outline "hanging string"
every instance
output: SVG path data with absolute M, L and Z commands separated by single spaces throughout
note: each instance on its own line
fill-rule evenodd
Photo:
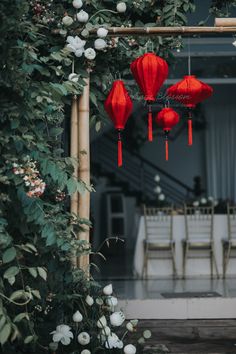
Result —
M 74 75 L 75 63 L 73 58 L 72 65 L 72 72 Z
M 192 132 L 192 114 L 191 109 L 189 109 L 188 114 L 188 145 L 191 146 L 192 146 L 193 141 Z
M 188 38 L 188 75 L 191 75 L 191 58 L 190 43 L 190 38 Z
M 122 154 L 122 142 L 121 131 L 119 128 L 118 133 L 118 167 L 121 167 L 123 163 Z
M 165 158 L 167 162 L 169 159 L 169 150 L 168 137 L 168 133 L 170 132 L 166 131 L 165 134 Z
M 152 107 L 150 103 L 148 106 L 148 139 L 150 142 L 153 141 L 153 136 L 152 121 Z

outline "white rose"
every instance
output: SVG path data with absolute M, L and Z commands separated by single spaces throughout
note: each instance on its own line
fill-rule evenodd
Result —
M 99 28 L 97 31 L 97 36 L 100 38 L 105 38 L 107 36 L 108 32 L 109 31 L 105 28 Z
M 84 55 L 88 60 L 92 60 L 95 59 L 96 55 L 96 53 L 94 49 L 92 48 L 88 48 L 84 51 Z
M 206 198 L 201 198 L 201 204 L 206 204 L 207 202 Z
M 73 18 L 69 16 L 64 16 L 62 20 L 63 24 L 66 26 L 70 26 L 73 22 Z
M 134 332 L 134 327 L 131 322 L 128 322 L 126 325 L 126 329 L 131 332 Z
M 109 295 L 107 296 L 112 295 L 113 291 L 113 289 L 112 284 L 110 284 L 108 285 L 103 288 L 103 291 L 104 295 Z
M 76 73 L 72 73 L 68 76 L 68 80 L 74 82 L 78 82 L 79 77 Z
M 160 186 L 156 186 L 158 187 L 155 187 L 154 191 L 156 194 L 160 194 L 162 190 Z
M 119 2 L 116 7 L 117 11 L 120 13 L 124 13 L 125 12 L 127 8 L 126 3 L 122 2 Z
M 110 315 L 110 321 L 111 325 L 116 326 L 121 326 L 125 320 L 125 316 L 124 316 L 123 312 L 119 311 L 120 312 L 114 312 L 114 313 Z
M 111 307 L 113 307 L 117 306 L 118 302 L 118 299 L 117 298 L 113 296 L 109 296 L 106 300 L 107 305 Z
M 127 354 L 135 354 L 136 352 L 136 347 L 134 345 L 130 344 L 129 344 L 125 346 L 124 349 L 124 353 Z
M 81 313 L 79 312 L 81 311 L 76 311 L 73 316 L 73 321 L 76 322 L 81 322 L 83 319 L 83 317 Z
M 101 316 L 97 322 L 97 327 L 101 329 L 107 326 L 107 321 L 105 316 L 102 316 L 102 318 Z
M 160 183 L 160 176 L 159 175 L 155 175 L 154 180 L 154 181 L 158 183 L 159 181 Z
M 165 199 L 165 195 L 163 193 L 158 196 L 159 201 L 164 201 Z
M 211 196 L 210 197 L 209 195 L 208 200 L 212 202 L 214 201 L 214 198 Z
M 233 43 L 232 41 L 232 45 L 236 47 L 236 39 Z
M 96 39 L 94 43 L 94 46 L 96 50 L 104 50 L 102 49 L 106 48 L 107 44 L 105 40 L 100 38 L 98 39 Z
M 88 294 L 85 300 L 88 305 L 91 306 L 95 303 L 94 302 L 93 298 L 89 295 Z
M 85 48 L 80 48 L 82 49 L 77 49 L 75 52 L 75 56 L 77 57 L 81 57 L 84 52 L 85 52 L 84 49 Z
M 199 205 L 199 201 L 194 201 L 193 204 L 194 207 L 198 207 Z
M 73 7 L 77 9 L 81 8 L 83 5 L 83 4 L 82 0 L 74 0 L 72 3 Z
M 86 345 L 90 343 L 90 335 L 86 332 L 81 332 L 78 336 L 77 338 L 79 343 L 82 345 Z
M 91 351 L 87 349 L 83 349 L 85 350 L 82 350 L 80 354 L 91 354 Z
M 88 21 L 89 17 L 88 13 L 83 10 L 81 10 L 77 15 L 77 17 L 78 21 L 82 23 L 86 23 Z

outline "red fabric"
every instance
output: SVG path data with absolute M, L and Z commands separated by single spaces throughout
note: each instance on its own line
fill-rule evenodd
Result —
M 116 129 L 118 129 L 123 130 L 128 119 L 132 111 L 133 104 L 131 99 L 128 93 L 122 80 L 116 80 L 113 84 L 112 88 L 104 104 L 106 112 L 107 112 L 114 124 Z
M 152 113 L 150 110 L 148 113 L 148 139 L 149 141 L 153 141 L 153 137 L 152 124 Z
M 163 131 L 169 132 L 179 121 L 179 114 L 176 112 L 171 108 L 164 108 L 157 114 L 156 119 L 156 123 L 160 126 L 162 127 Z
M 166 139 L 165 144 L 165 156 L 167 162 L 169 159 L 169 154 L 168 143 L 168 139 Z
M 122 141 L 120 140 L 118 140 L 118 167 L 121 167 L 122 165 Z
M 173 99 L 177 101 L 182 103 L 185 106 L 189 108 L 194 108 L 197 104 L 211 96 L 213 92 L 213 88 L 210 86 L 197 79 L 194 75 L 186 75 L 183 79 L 167 89 L 167 95 Z
M 153 53 L 147 53 L 134 60 L 131 64 L 130 68 L 133 75 L 146 101 L 155 101 L 157 95 L 160 88 L 166 79 L 168 75 L 168 65 L 166 61 L 160 57 L 157 56 Z
M 193 142 L 192 133 L 192 119 L 188 119 L 188 145 L 191 146 Z

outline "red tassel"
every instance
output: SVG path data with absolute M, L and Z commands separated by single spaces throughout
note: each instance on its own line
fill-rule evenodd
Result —
M 168 139 L 166 139 L 165 142 L 165 156 L 167 162 L 169 159 L 169 152 L 168 143 Z
M 152 124 L 152 115 L 151 106 L 149 106 L 148 119 L 148 139 L 149 141 L 153 141 L 153 137 Z
M 122 141 L 120 140 L 118 140 L 118 167 L 121 167 L 122 165 Z
M 192 146 L 193 141 L 192 134 L 192 117 L 190 112 L 189 112 L 188 127 L 188 145 L 191 146 Z

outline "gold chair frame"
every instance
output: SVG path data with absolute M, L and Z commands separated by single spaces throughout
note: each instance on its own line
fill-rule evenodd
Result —
M 219 274 L 215 256 L 214 241 L 213 234 L 214 236 L 214 207 L 188 207 L 184 204 L 185 229 L 186 235 L 186 239 L 182 240 L 183 246 L 183 278 L 187 277 L 186 276 L 186 264 L 188 259 L 194 257 L 190 257 L 189 252 L 192 251 L 197 251 L 204 250 L 209 251 L 210 255 L 210 270 L 211 278 L 213 278 L 213 265 L 215 265 L 216 274 L 219 279 Z M 191 234 L 198 235 L 204 235 L 208 234 L 209 238 L 204 240 L 196 238 L 191 240 Z M 197 223 L 197 227 L 193 233 L 191 227 L 191 222 Z M 205 224 L 207 220 L 208 224 Z M 205 223 L 204 225 L 203 220 Z
M 223 278 L 225 278 L 227 271 L 227 269 L 229 262 L 231 254 L 231 250 L 236 249 L 236 206 L 231 206 L 227 203 L 227 216 L 228 234 L 228 238 L 222 240 L 223 256 Z M 235 221 L 235 225 L 234 226 L 233 221 Z M 235 235 L 235 237 L 232 236 Z
M 172 263 L 173 271 L 173 277 L 177 277 L 177 273 L 175 255 L 175 242 L 173 239 L 173 207 L 165 208 L 160 208 L 148 207 L 144 204 L 143 209 L 145 228 L 144 253 L 144 259 L 143 270 L 142 275 L 144 279 L 148 278 L 148 263 L 149 259 L 160 259 L 157 254 L 158 251 L 170 251 Z M 158 237 L 150 239 L 149 225 L 148 224 L 150 218 L 157 223 L 160 222 L 160 227 L 156 229 L 157 234 L 159 229 L 161 229 L 161 223 L 162 221 L 162 225 L 165 220 L 167 232 L 164 237 L 169 236 L 166 240 L 161 239 Z M 164 232 L 160 233 L 159 232 L 159 236 L 164 235 Z M 168 259 L 167 257 L 164 259 Z

